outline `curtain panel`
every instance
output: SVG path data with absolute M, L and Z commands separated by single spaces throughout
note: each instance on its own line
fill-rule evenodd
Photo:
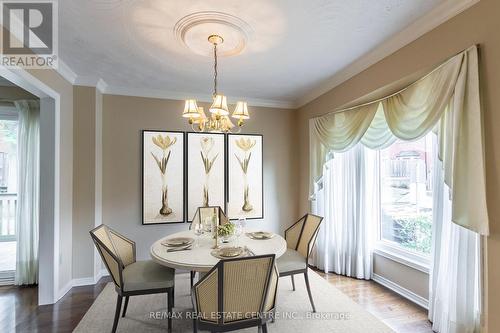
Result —
M 396 93 L 381 99 L 355 107 L 336 111 L 310 120 L 310 195 L 314 196 L 314 184 L 320 179 L 324 165 L 331 152 L 343 152 L 353 147 L 359 142 L 372 149 L 383 149 L 398 140 L 413 141 L 425 136 L 429 131 L 434 130 L 438 133 L 439 147 L 439 158 L 443 163 L 445 184 L 450 188 L 450 195 L 453 199 L 452 212 L 452 222 L 483 235 L 489 235 L 488 216 L 486 201 L 485 168 L 482 118 L 479 85 L 478 51 L 476 45 L 472 47 L 451 58 L 428 74 L 407 87 Z
M 28 285 L 38 283 L 38 263 L 39 229 L 39 199 L 40 151 L 39 147 L 40 137 L 40 127 L 39 123 L 40 111 L 40 106 L 39 101 L 33 100 L 22 100 L 14 102 L 19 113 L 18 142 L 18 199 L 16 215 L 16 239 L 17 245 L 16 260 L 15 285 Z

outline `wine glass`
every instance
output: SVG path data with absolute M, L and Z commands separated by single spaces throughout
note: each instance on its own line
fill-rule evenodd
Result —
M 194 232 L 196 236 L 196 247 L 199 247 L 199 238 L 204 232 L 204 226 L 200 223 L 195 223 L 194 226 Z
M 237 239 L 237 246 L 239 246 L 239 239 L 242 234 L 243 234 L 244 226 L 245 228 L 245 223 L 244 219 L 241 218 L 240 217 L 235 225 L 235 232 L 234 232 Z

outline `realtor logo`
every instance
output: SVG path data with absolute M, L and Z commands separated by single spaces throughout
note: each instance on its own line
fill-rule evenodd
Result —
M 1 23 L 3 27 L 1 49 L 1 65 L 8 67 L 37 68 L 55 68 L 57 65 L 57 3 L 54 1 L 0 1 L 1 6 Z

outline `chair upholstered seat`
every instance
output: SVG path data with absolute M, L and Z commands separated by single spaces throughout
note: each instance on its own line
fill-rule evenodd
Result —
M 316 311 L 308 279 L 308 259 L 313 247 L 323 218 L 312 214 L 306 214 L 301 219 L 285 230 L 285 237 L 288 248 L 284 255 L 276 260 L 279 273 L 280 276 L 290 276 L 293 290 L 295 290 L 294 274 L 304 274 L 305 283 L 313 311 L 314 313 Z
M 299 252 L 291 249 L 287 249 L 287 251 L 280 257 L 276 260 L 277 262 L 278 271 L 281 273 L 292 272 L 292 271 L 303 270 L 307 268 L 306 258 L 302 256 Z
M 144 261 L 137 261 L 125 267 L 123 271 L 124 291 L 133 291 L 166 288 L 174 287 L 174 278 L 175 270 L 158 264 L 150 260 Z
M 125 303 L 123 308 L 122 317 L 125 317 L 129 301 L 130 296 L 167 293 L 167 310 L 170 315 L 174 304 L 174 299 L 175 271 L 170 268 L 164 267 L 152 261 L 136 261 L 136 243 L 105 225 L 101 225 L 91 230 L 90 235 L 105 265 L 113 280 L 117 294 L 117 298 L 114 321 L 111 332 L 116 333 L 121 310 L 123 298 L 125 298 Z M 168 319 L 168 330 L 170 333 L 172 326 L 172 319 L 169 314 Z

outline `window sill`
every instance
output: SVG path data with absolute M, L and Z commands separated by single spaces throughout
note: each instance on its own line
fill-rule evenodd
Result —
M 385 242 L 380 242 L 376 244 L 373 252 L 376 254 L 399 263 L 417 270 L 427 274 L 429 274 L 430 260 L 425 257 L 397 247 L 392 245 L 390 245 Z

